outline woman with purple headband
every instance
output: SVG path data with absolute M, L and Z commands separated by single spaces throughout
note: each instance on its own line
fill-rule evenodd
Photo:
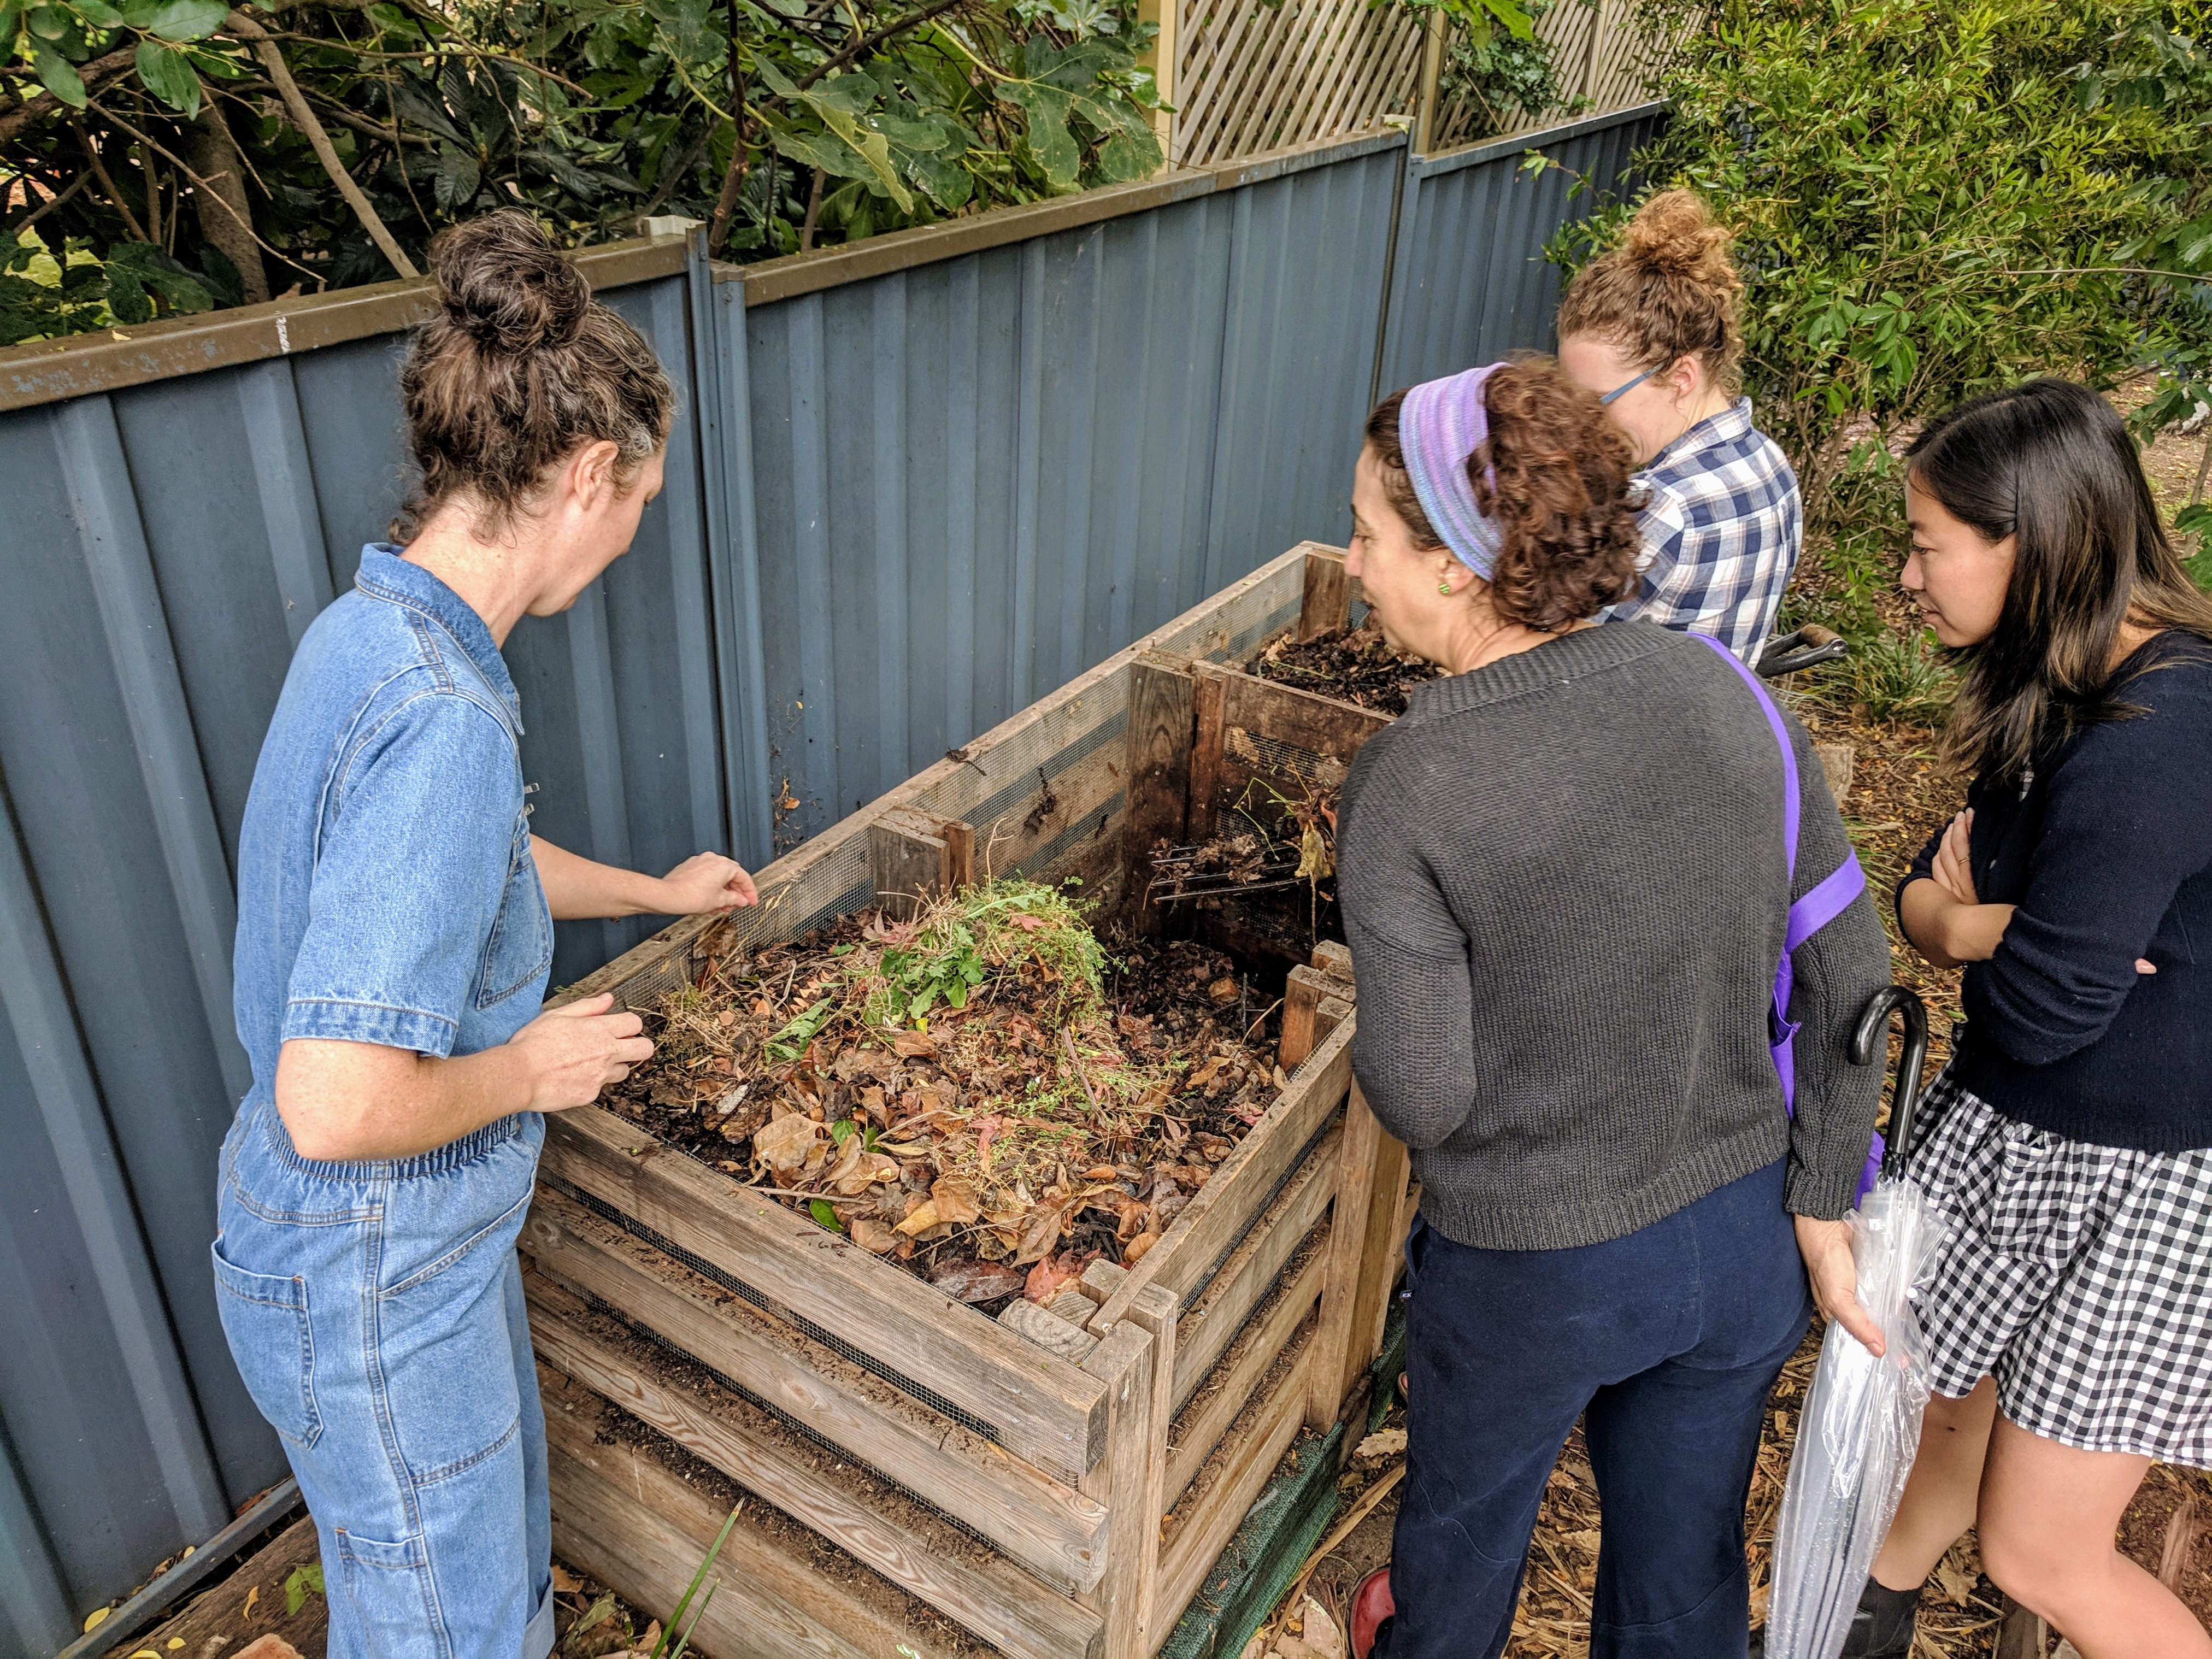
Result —
M 1449 669 L 1361 751 L 1341 794 L 1339 888 L 1359 990 L 1354 1072 L 1377 1117 L 1410 1147 L 1423 1196 L 1408 1250 L 1409 1468 L 1389 1569 L 1362 1585 L 1352 1610 L 1354 1653 L 1399 1659 L 1496 1659 L 1508 1643 L 1538 1504 L 1565 1440 L 1580 1419 L 1606 1521 L 1590 1629 L 1593 1659 L 1744 1659 L 1748 1635 L 1743 1516 L 1767 1392 L 1808 1321 L 1808 1281 L 1830 1316 L 1860 1332 L 1845 1224 L 1872 1133 L 1881 1077 L 1847 1062 L 1850 1025 L 1888 972 L 1884 932 L 1863 892 L 1794 951 L 1794 1061 L 1769 1030 L 1791 903 L 1840 870 L 1851 851 L 1808 738 L 1716 642 L 1640 621 L 1590 625 L 1632 586 L 1638 546 L 1630 444 L 1590 393 L 1549 362 L 1511 362 L 1411 388 L 1374 410 L 1355 475 L 1351 571 L 1392 643 Z M 1794 867 L 1785 850 L 1786 739 L 1794 752 L 1800 809 Z M 1792 1068 L 1794 1118 L 1777 1068 Z

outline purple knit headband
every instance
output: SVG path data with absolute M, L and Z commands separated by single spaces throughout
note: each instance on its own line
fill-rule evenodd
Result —
M 1406 392 L 1400 410 L 1400 441 L 1408 475 L 1428 520 L 1454 556 L 1482 580 L 1490 580 L 1502 538 L 1501 527 L 1478 507 L 1467 461 L 1487 441 L 1488 423 L 1482 387 L 1499 364 L 1492 363 L 1449 377 L 1418 385 Z

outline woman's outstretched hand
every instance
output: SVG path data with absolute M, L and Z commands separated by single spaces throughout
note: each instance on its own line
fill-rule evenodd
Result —
M 520 1052 L 524 1060 L 530 1093 L 529 1109 L 544 1114 L 592 1104 L 605 1085 L 626 1079 L 633 1068 L 652 1057 L 655 1044 L 641 1035 L 642 1022 L 635 1012 L 613 1010 L 614 996 L 609 993 L 578 1000 L 544 1012 L 517 1032 L 506 1046 Z
M 702 852 L 681 864 L 660 879 L 665 900 L 654 907 L 659 914 L 683 915 L 713 913 L 757 903 L 757 892 L 750 875 L 735 861 L 714 852 Z
M 1849 1220 L 1823 1220 L 1800 1215 L 1793 1217 L 1797 1242 L 1816 1303 L 1827 1318 L 1841 1326 L 1878 1358 L 1886 1347 L 1878 1324 L 1856 1298 L 1856 1266 L 1851 1247 L 1851 1229 Z

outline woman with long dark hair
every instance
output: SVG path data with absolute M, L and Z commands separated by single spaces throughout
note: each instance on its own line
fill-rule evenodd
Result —
M 1581 1419 L 1606 1517 L 1590 1637 L 1593 1655 L 1719 1659 L 1747 1650 L 1744 1510 L 1768 1391 L 1808 1322 L 1808 1266 L 1821 1303 L 1855 1331 L 1872 1328 L 1850 1298 L 1847 1213 L 1869 1150 L 1880 1077 L 1847 1062 L 1849 1030 L 1887 967 L 1880 923 L 1856 876 L 1848 840 L 1807 738 L 1717 642 L 1638 621 L 1589 625 L 1632 586 L 1638 550 L 1630 444 L 1591 394 L 1548 362 L 1497 364 L 1394 395 L 1371 414 L 1355 477 L 1351 569 L 1392 643 L 1449 670 L 1362 750 L 1342 791 L 1339 884 L 1360 998 L 1353 1066 L 1376 1116 L 1410 1146 L 1423 1195 L 1410 1256 L 1408 1474 L 1389 1571 L 1362 1586 L 1352 1612 L 1354 1651 L 1402 1659 L 1497 1659 L 1509 1639 L 1538 1504 L 1565 1439 Z M 1794 951 L 1794 1056 L 1771 1025 L 1794 908 L 1819 887 L 1844 906 Z
M 704 852 L 658 879 L 591 862 L 532 835 L 520 757 L 520 702 L 500 648 L 523 616 L 560 613 L 626 550 L 660 481 L 674 393 L 650 349 L 521 213 L 500 212 L 445 232 L 433 251 L 440 310 L 414 337 L 400 382 L 421 485 L 389 543 L 364 548 L 354 589 L 323 611 L 301 641 L 258 760 L 240 835 L 234 1002 L 254 1080 L 223 1146 L 213 1267 L 228 1342 L 253 1400 L 279 1435 L 317 1525 L 328 1591 L 331 1659 L 544 1659 L 553 1640 L 546 1443 L 514 1244 L 531 1196 L 545 1114 L 586 1104 L 653 1051 L 636 1018 L 600 995 L 542 1013 L 556 919 L 707 912 L 756 902 L 750 878 L 728 858 Z
M 1905 935 L 1932 963 L 1964 967 L 1964 1021 L 1948 1066 L 1932 1089 L 1910 1166 L 1943 1220 L 1943 1243 L 1920 1302 L 1935 1388 L 1918 1459 L 1844 1653 L 1907 1655 L 1919 1586 L 1969 1524 L 1992 1580 L 2062 1630 L 2087 1659 L 2212 1659 L 2212 1639 L 2179 1601 L 2114 1547 L 2116 1527 L 2153 1459 L 2212 1468 L 2212 969 L 2201 954 L 2212 935 L 2212 603 L 2190 582 L 2160 521 L 2133 441 L 2103 398 L 2047 379 L 1977 398 L 1931 423 L 1905 456 L 1912 548 L 1903 581 L 1966 673 L 1943 738 L 1948 757 L 1974 774 L 1964 809 L 1931 837 L 1899 890 Z

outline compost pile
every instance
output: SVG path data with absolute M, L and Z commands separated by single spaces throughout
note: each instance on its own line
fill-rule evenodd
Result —
M 878 1254 L 903 1262 L 960 1300 L 983 1304 L 1021 1292 L 1043 1301 L 1095 1259 L 1136 1262 L 1273 1103 L 1284 1080 L 1261 1048 L 1249 988 L 1225 955 L 1192 944 L 1139 945 L 1115 961 L 1060 889 L 1006 880 L 965 890 L 904 921 L 872 911 L 749 956 L 708 959 L 698 982 L 668 994 L 648 1024 L 657 1056 L 606 1096 L 606 1103 L 676 1145 Z
M 1324 635 L 1302 644 L 1287 632 L 1267 646 L 1252 665 L 1251 672 L 1265 678 L 1366 708 L 1395 717 L 1405 714 L 1411 693 L 1420 685 L 1444 675 L 1444 672 L 1424 659 L 1396 652 L 1388 643 L 1371 617 L 1358 629 Z

